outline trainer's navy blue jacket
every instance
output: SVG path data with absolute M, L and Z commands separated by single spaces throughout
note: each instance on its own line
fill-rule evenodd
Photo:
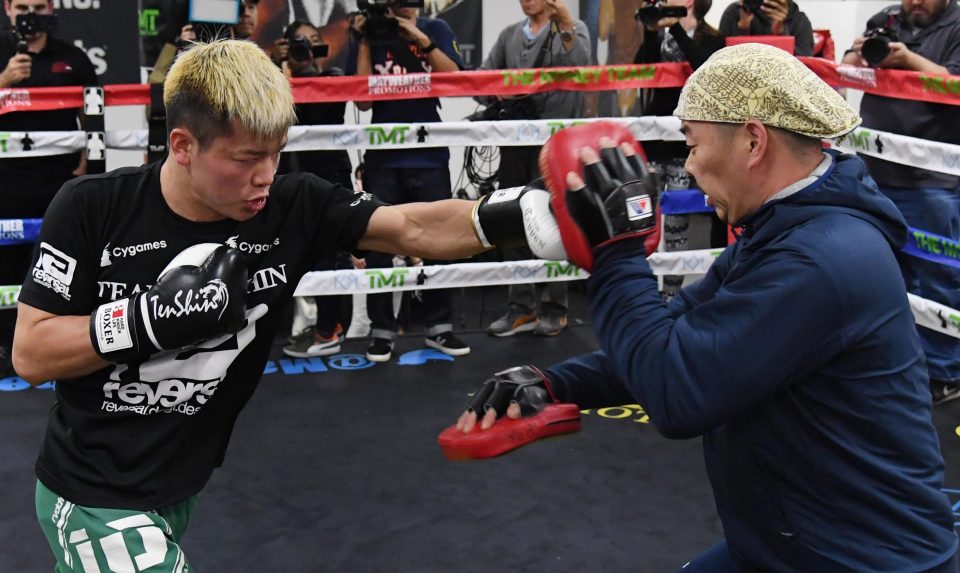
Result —
M 546 370 L 560 399 L 587 408 L 639 401 L 663 436 L 680 439 L 703 435 L 705 461 L 730 551 L 745 570 L 800 571 L 957 571 L 953 556 L 957 548 L 951 508 L 941 489 L 944 466 L 931 416 L 931 396 L 915 325 L 895 255 L 906 240 L 907 228 L 895 206 L 881 195 L 857 157 L 834 154 L 834 165 L 816 182 L 789 197 L 768 203 L 746 220 L 741 239 L 718 258 L 702 281 L 682 290 L 667 306 L 662 303 L 654 275 L 635 242 L 625 241 L 601 250 L 589 286 L 591 311 L 602 352 L 576 357 Z

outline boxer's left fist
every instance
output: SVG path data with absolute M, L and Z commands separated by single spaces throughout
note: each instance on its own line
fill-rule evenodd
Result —
M 561 129 L 542 147 L 540 158 L 540 168 L 551 195 L 551 203 L 565 249 L 571 261 L 588 271 L 592 269 L 595 249 L 628 238 L 645 237 L 644 245 L 647 254 L 655 250 L 659 240 L 659 218 L 656 207 L 660 183 L 647 168 L 640 147 L 626 127 L 610 122 L 595 122 Z

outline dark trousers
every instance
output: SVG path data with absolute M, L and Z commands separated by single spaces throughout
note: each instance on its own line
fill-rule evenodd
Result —
M 365 165 L 363 178 L 364 189 L 388 204 L 402 204 L 414 202 L 429 202 L 451 198 L 452 194 L 448 167 L 418 168 L 396 168 Z M 452 291 L 448 289 L 427 289 L 422 292 L 422 319 L 427 328 L 426 335 L 431 336 L 452 330 Z M 368 294 L 367 309 L 371 322 L 371 337 L 395 339 L 398 331 L 398 323 L 393 311 L 393 293 Z M 367 268 L 393 268 L 393 254 L 370 251 L 366 256 Z M 425 265 L 436 264 L 443 262 L 423 260 Z
M 341 302 L 348 297 L 344 296 L 320 296 L 314 297 L 316 308 L 316 321 L 315 330 L 324 337 L 329 337 L 333 335 L 340 321 Z M 333 183 L 337 183 L 348 189 L 353 189 L 350 169 L 343 169 L 330 172 L 319 172 L 314 174 Z M 344 254 L 343 256 L 329 257 L 318 262 L 315 270 L 330 270 L 351 268 L 348 255 Z

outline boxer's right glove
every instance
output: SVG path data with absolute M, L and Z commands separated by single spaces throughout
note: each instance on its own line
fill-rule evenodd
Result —
M 467 406 L 467 410 L 476 414 L 479 420 L 472 430 L 466 433 L 455 424 L 442 432 L 438 440 L 446 456 L 450 459 L 482 459 L 499 455 L 534 441 L 554 435 L 578 431 L 581 426 L 579 409 L 575 404 L 559 402 L 554 395 L 548 380 L 540 370 L 532 366 L 519 366 L 496 373 L 477 390 Z M 482 430 L 480 420 L 490 411 L 496 412 L 497 420 L 491 427 Z M 519 406 L 521 416 L 518 420 L 507 417 L 507 409 L 512 404 Z
M 97 308 L 91 315 L 90 332 L 94 350 L 105 360 L 118 363 L 141 361 L 160 350 L 180 348 L 209 338 L 239 331 L 245 324 L 245 297 L 247 286 L 247 265 L 240 251 L 222 245 L 200 244 L 189 248 L 176 257 L 149 290 L 132 297 L 106 303 Z
M 542 148 L 540 156 L 540 170 L 551 193 L 551 204 L 569 260 L 588 271 L 592 270 L 595 249 L 613 242 L 634 237 L 646 237 L 645 246 L 647 254 L 654 251 L 659 240 L 659 218 L 656 207 L 659 183 L 647 168 L 639 145 L 625 126 L 601 121 L 562 129 L 552 136 Z M 587 146 L 599 156 L 599 161 L 585 165 L 581 162 L 581 150 Z M 568 189 L 567 175 L 572 172 L 580 176 L 586 185 L 577 189 Z
M 546 260 L 566 260 L 567 256 L 564 250 L 558 227 L 550 208 L 550 193 L 546 191 L 542 180 L 539 179 L 525 186 L 500 189 L 482 197 L 476 203 L 473 215 L 473 223 L 476 236 L 485 247 L 528 247 L 536 257 Z

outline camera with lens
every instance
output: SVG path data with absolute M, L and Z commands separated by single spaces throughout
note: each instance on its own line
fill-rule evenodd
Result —
M 666 6 L 662 5 L 662 0 L 657 0 L 650 5 L 643 7 L 637 10 L 634 17 L 646 26 L 651 26 L 655 24 L 660 20 L 664 18 L 679 18 L 687 16 L 687 7 L 679 6 Z
M 883 61 L 890 53 L 889 43 L 898 41 L 898 35 L 896 31 L 890 28 L 884 27 L 867 30 L 864 35 L 865 39 L 861 47 L 861 54 L 865 61 L 873 67 Z
M 388 8 L 424 8 L 424 0 L 357 0 L 357 6 L 359 11 L 365 18 L 363 34 L 366 40 L 372 45 L 387 45 L 395 43 L 399 38 L 399 25 L 395 18 L 388 14 Z
M 329 50 L 328 45 L 324 44 L 313 45 L 309 39 L 303 36 L 295 34 L 295 30 L 288 30 L 284 37 L 288 40 L 288 50 L 289 58 L 298 62 L 304 62 L 312 59 L 318 59 L 327 57 Z
M 15 32 L 17 43 L 17 53 L 27 53 L 27 37 L 34 36 L 40 33 L 51 33 L 56 30 L 58 21 L 56 14 L 40 14 L 31 12 L 26 14 L 18 14 L 16 17 L 15 28 Z

